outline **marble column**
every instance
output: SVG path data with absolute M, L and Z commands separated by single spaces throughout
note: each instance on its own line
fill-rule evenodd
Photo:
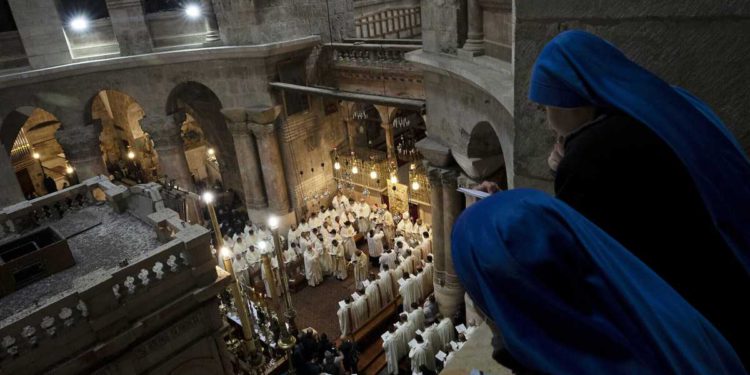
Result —
M 467 13 L 468 28 L 467 39 L 462 49 L 463 53 L 467 53 L 471 56 L 478 56 L 484 54 L 483 14 L 482 9 L 479 3 L 479 0 L 467 0 Z
M 3 182 L 0 186 L 0 209 L 7 206 L 26 200 L 19 184 L 15 173 L 15 169 L 9 156 L 9 152 L 7 152 L 4 146 L 0 143 L 0 178 L 2 178 Z
M 110 15 L 113 31 L 118 42 L 121 56 L 135 55 L 153 52 L 153 47 L 152 39 L 145 18 L 145 14 L 141 0 L 106 0 L 106 5 Z
M 262 111 L 258 111 L 251 115 L 250 126 L 257 140 L 258 152 L 260 159 L 262 172 L 264 183 L 268 197 L 268 205 L 271 211 L 281 215 L 289 214 L 290 208 L 290 204 L 287 184 L 275 124 L 279 111 L 278 106 Z
M 433 282 L 436 288 L 444 284 L 445 274 L 444 236 L 443 215 L 442 169 L 436 168 L 428 167 L 428 175 L 431 191 L 430 201 L 431 205 L 432 250 L 433 256 L 433 265 L 434 269 L 433 276 Z
M 385 131 L 386 144 L 387 150 L 387 157 L 390 162 L 395 162 L 396 160 L 394 141 L 393 128 L 392 124 L 388 122 L 385 122 L 381 125 Z
M 267 207 L 267 201 L 262 178 L 260 164 L 256 142 L 248 123 L 248 115 L 245 108 L 221 109 L 227 122 L 227 126 L 232 134 L 242 184 L 245 203 L 248 209 L 259 209 Z
M 458 183 L 457 184 L 458 174 L 456 171 L 449 170 L 442 173 L 443 233 L 443 241 L 444 267 L 445 275 L 444 284 L 436 289 L 436 297 L 438 300 L 440 311 L 444 316 L 453 316 L 463 302 L 464 290 L 459 281 L 453 266 L 452 255 L 451 238 L 452 228 L 456 219 L 463 209 L 463 195 L 457 191 Z
M 109 176 L 109 174 L 104 163 L 100 146 L 101 123 L 97 120 L 90 124 L 79 126 L 72 126 L 64 124 L 56 132 L 56 138 L 62 147 L 64 151 L 66 158 L 75 170 L 79 180 L 80 181 L 93 177 L 101 175 Z
M 162 117 L 158 116 L 154 117 L 146 117 L 141 120 L 142 127 L 150 136 L 154 143 L 154 148 L 158 156 L 159 164 L 159 172 L 160 176 L 166 175 L 169 180 L 174 179 L 178 187 L 191 191 L 195 191 L 193 178 L 189 170 L 184 148 L 184 144 L 181 133 L 181 126 L 185 119 L 185 113 L 178 112 L 170 116 Z

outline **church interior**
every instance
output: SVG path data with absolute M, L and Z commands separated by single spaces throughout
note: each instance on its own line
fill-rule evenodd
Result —
M 670 82 L 690 90 L 713 108 L 746 154 L 750 148 L 748 47 L 742 36 L 750 31 L 750 7 L 742 1 L 679 1 L 668 3 L 641 1 L 433 0 L 0 0 L 0 374 L 435 374 L 477 369 L 492 375 L 521 373 L 493 359 L 493 331 L 486 312 L 476 306 L 454 265 L 453 227 L 463 212 L 485 196 L 476 192 L 488 184 L 500 192 L 527 187 L 554 195 L 556 185 L 549 158 L 557 140 L 540 105 L 528 98 L 533 65 L 547 43 L 565 30 L 583 30 L 611 41 L 631 59 Z

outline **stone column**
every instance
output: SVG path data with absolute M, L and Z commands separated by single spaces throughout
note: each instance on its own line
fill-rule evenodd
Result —
M 206 25 L 207 32 L 206 34 L 205 45 L 217 45 L 221 43 L 221 40 L 219 36 L 219 29 L 216 15 L 214 11 L 213 5 L 211 0 L 202 0 L 202 6 L 205 11 L 204 14 Z
M 153 45 L 150 33 L 145 18 L 145 13 L 140 0 L 106 0 L 106 5 L 108 9 L 114 33 L 119 45 L 121 56 L 142 54 L 152 52 Z
M 482 9 L 479 3 L 479 0 L 467 0 L 468 28 L 467 39 L 462 49 L 462 53 L 468 54 L 470 56 L 478 56 L 484 54 L 483 14 Z
M 238 108 L 234 109 L 223 109 L 221 110 L 227 122 L 227 126 L 232 134 L 242 184 L 245 204 L 250 209 L 258 209 L 267 207 L 266 195 L 264 190 L 263 181 L 256 142 L 248 123 L 248 116 L 245 108 Z
M 167 175 L 168 179 L 175 179 L 177 185 L 181 188 L 191 191 L 195 191 L 194 182 L 190 173 L 184 148 L 184 144 L 181 133 L 181 126 L 185 119 L 185 113 L 178 112 L 170 116 L 162 117 L 146 117 L 142 119 L 142 127 L 150 136 L 154 143 L 154 148 L 158 156 L 159 164 L 159 171 L 160 175 Z
M 101 123 L 97 120 L 90 124 L 79 126 L 62 125 L 66 128 L 60 127 L 56 133 L 56 138 L 61 145 L 67 159 L 73 167 L 80 181 L 93 177 L 101 175 L 109 175 L 103 160 L 100 145 Z
M 19 184 L 15 173 L 15 169 L 9 156 L 9 152 L 6 151 L 4 145 L 0 144 L 0 177 L 3 182 L 0 186 L 0 209 L 7 206 L 26 200 Z
M 270 209 L 279 214 L 287 214 L 290 209 L 290 205 L 288 195 L 288 189 L 281 155 L 278 138 L 275 127 L 275 121 L 279 111 L 278 106 L 273 108 L 255 112 L 252 116 L 250 126 L 258 142 L 258 151 L 260 158 L 264 183 L 268 197 L 268 204 Z
M 63 23 L 57 9 L 55 1 L 8 0 L 11 9 L 30 64 L 32 68 L 41 68 L 70 63 L 72 59 L 63 29 Z
M 445 266 L 445 278 L 444 285 L 436 289 L 436 295 L 441 313 L 445 316 L 451 316 L 456 313 L 463 301 L 464 290 L 459 281 L 453 266 L 451 240 L 452 227 L 457 217 L 463 209 L 463 195 L 456 191 L 458 186 L 457 182 L 458 172 L 450 170 L 442 173 L 443 223 L 443 250 Z
M 387 121 L 381 125 L 385 131 L 386 144 L 387 148 L 387 157 L 390 163 L 396 161 L 394 142 L 393 129 L 392 124 Z
M 442 174 L 440 169 L 436 168 L 428 168 L 428 175 L 431 191 L 431 217 L 432 239 L 433 265 L 434 269 L 433 276 L 433 281 L 436 288 L 444 284 L 445 276 L 444 234 L 443 215 L 443 205 Z

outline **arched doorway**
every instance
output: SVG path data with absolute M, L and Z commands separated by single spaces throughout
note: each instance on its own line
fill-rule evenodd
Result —
M 61 123 L 54 115 L 40 108 L 30 107 L 22 107 L 9 114 L 3 122 L 2 130 L 3 145 L 10 159 L 23 195 L 28 199 L 45 195 L 56 191 L 78 182 L 75 171 L 69 163 L 66 157 L 62 147 L 54 136 Z
M 121 92 L 113 90 L 102 90 L 93 99 L 91 103 L 91 118 L 101 122 L 102 130 L 99 138 L 103 159 L 109 174 L 116 180 L 128 184 L 144 183 L 156 180 L 158 159 L 149 135 L 143 131 L 140 125 L 140 121 L 144 116 L 144 112 L 141 106 L 130 96 Z
M 359 149 L 380 149 L 385 150 L 386 146 L 386 138 L 384 129 L 382 127 L 382 119 L 377 109 L 371 104 L 358 103 L 354 106 L 354 110 L 352 114 L 352 119 L 354 122 L 354 133 L 353 137 L 355 152 Z
M 239 193 L 243 191 L 233 140 L 221 111 L 222 105 L 219 99 L 211 89 L 200 83 L 189 81 L 177 85 L 169 95 L 166 106 L 166 114 L 181 112 L 186 113 L 185 120 L 181 125 L 185 152 L 189 170 L 195 180 L 197 189 L 210 188 L 220 191 L 232 191 Z

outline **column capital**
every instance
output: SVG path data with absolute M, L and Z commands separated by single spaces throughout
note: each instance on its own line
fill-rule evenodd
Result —
M 442 175 L 445 169 L 435 167 L 431 166 L 428 162 L 424 162 L 427 172 L 427 176 L 431 186 L 435 187 L 436 186 L 442 186 Z
M 144 131 L 146 131 L 154 142 L 154 148 L 169 148 L 182 145 L 181 127 L 186 117 L 185 112 L 178 112 L 168 116 L 161 116 L 145 117 L 141 119 L 141 124 Z
M 254 108 L 246 108 L 248 118 L 248 122 L 252 124 L 273 124 L 276 120 L 281 112 L 281 106 L 275 105 L 270 107 Z
M 442 182 L 443 186 L 446 186 L 455 190 L 458 186 L 458 180 L 459 174 L 457 171 L 453 170 L 445 170 L 441 175 Z

